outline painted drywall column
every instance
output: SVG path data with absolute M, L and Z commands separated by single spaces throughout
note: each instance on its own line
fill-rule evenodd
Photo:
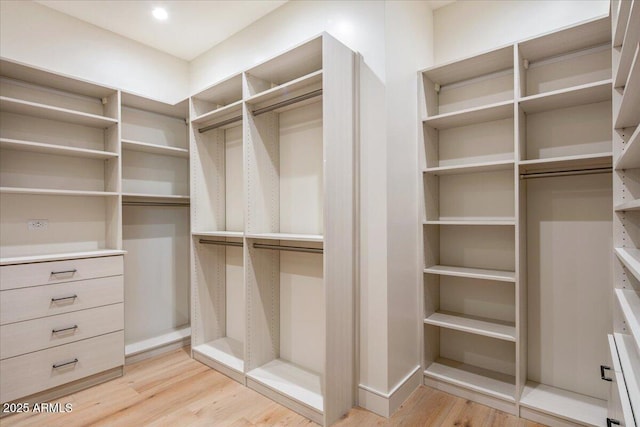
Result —
M 41 5 L 30 1 L 0 1 L 0 55 L 5 58 L 39 68 L 171 103 L 183 100 L 188 94 L 189 63 L 185 61 Z

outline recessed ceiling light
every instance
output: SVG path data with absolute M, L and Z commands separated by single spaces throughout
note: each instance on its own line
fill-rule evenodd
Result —
M 153 9 L 152 13 L 155 18 L 162 21 L 167 19 L 168 18 L 168 14 L 166 10 L 163 8 L 158 7 Z

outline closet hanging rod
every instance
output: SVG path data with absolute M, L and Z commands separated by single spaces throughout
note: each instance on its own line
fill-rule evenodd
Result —
M 201 133 L 207 132 L 207 131 L 219 128 L 226 125 L 237 122 L 242 120 L 242 115 L 240 115 L 214 124 L 203 127 L 198 129 L 198 132 Z
M 199 243 L 202 244 L 209 244 L 213 245 L 230 246 L 243 247 L 243 243 L 242 242 L 222 241 L 215 240 L 199 239 Z
M 312 253 L 323 254 L 323 248 L 299 247 L 291 246 L 273 245 L 269 244 L 253 243 L 253 247 L 257 249 L 267 249 L 285 251 L 299 252 Z
M 314 98 L 323 95 L 323 89 L 318 89 L 311 92 L 286 100 L 264 107 L 256 109 L 252 111 L 253 115 L 255 116 L 269 112 L 274 110 L 280 108 L 294 104 L 305 100 Z
M 189 207 L 191 203 L 179 202 L 175 203 L 169 202 L 141 202 L 127 201 L 123 201 L 122 204 L 124 206 L 132 206 L 155 207 Z
M 607 173 L 611 173 L 613 169 L 610 167 L 605 168 L 583 169 L 568 170 L 564 171 L 544 172 L 540 172 L 524 174 L 520 174 L 520 179 L 532 179 L 536 178 L 557 177 L 563 176 L 584 175 L 598 174 Z

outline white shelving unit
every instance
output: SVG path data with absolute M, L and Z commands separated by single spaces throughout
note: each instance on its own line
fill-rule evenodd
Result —
M 185 345 L 190 339 L 189 299 L 190 277 L 189 242 L 190 238 L 189 187 L 188 100 L 173 105 L 123 92 L 121 143 L 123 165 L 122 177 L 123 246 L 127 253 L 124 264 L 125 274 L 125 353 L 128 364 L 167 350 Z
M 350 185 L 354 172 L 354 54 L 326 33 L 204 90 L 191 98 L 192 210 L 192 269 L 193 357 L 322 425 L 331 425 L 354 405 L 353 363 L 354 359 L 353 302 L 353 218 L 354 190 Z
M 640 424 L 640 302 L 640 153 L 638 149 L 640 136 L 640 4 L 635 0 L 625 2 L 617 1 L 612 4 L 613 32 L 613 46 L 612 67 L 614 71 L 613 108 L 613 225 L 613 248 L 615 256 L 613 266 L 613 334 L 609 335 L 611 355 L 610 376 L 612 380 L 608 417 L 621 425 L 634 427 Z
M 594 312 L 593 307 L 609 299 L 610 246 L 612 217 L 610 172 L 613 165 L 640 165 L 637 153 L 635 127 L 620 135 L 625 142 L 612 150 L 612 111 L 618 102 L 612 76 L 611 23 L 607 16 L 420 72 L 423 143 L 420 158 L 423 173 L 424 287 L 424 383 L 548 425 L 605 425 L 609 385 L 593 373 L 609 358 L 608 334 L 611 308 L 606 306 Z M 623 198 L 613 199 L 618 218 L 638 215 L 638 175 L 633 176 Z M 627 289 L 617 294 L 625 313 L 630 317 L 638 299 Z M 624 265 L 638 263 L 627 247 L 617 252 Z M 634 84 L 625 104 L 635 106 Z M 631 16 L 635 7 L 620 6 L 621 14 Z M 640 239 L 637 225 L 626 241 Z M 614 26 L 614 32 L 626 34 L 621 25 Z M 635 315 L 625 321 L 638 323 Z

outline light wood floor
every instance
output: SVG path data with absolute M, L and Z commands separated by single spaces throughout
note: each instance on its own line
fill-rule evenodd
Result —
M 52 414 L 18 414 L 3 418 L 0 422 L 3 427 L 16 426 L 135 426 L 222 426 L 237 427 L 260 426 L 317 426 L 310 421 L 190 358 L 186 348 L 127 366 L 123 377 L 60 399 L 55 402 L 74 404 L 72 412 Z M 336 426 L 406 426 L 410 427 L 443 426 L 469 427 L 508 426 L 537 427 L 541 425 L 526 421 L 490 408 L 423 386 L 416 390 L 403 406 L 388 420 L 362 409 L 355 408 Z

